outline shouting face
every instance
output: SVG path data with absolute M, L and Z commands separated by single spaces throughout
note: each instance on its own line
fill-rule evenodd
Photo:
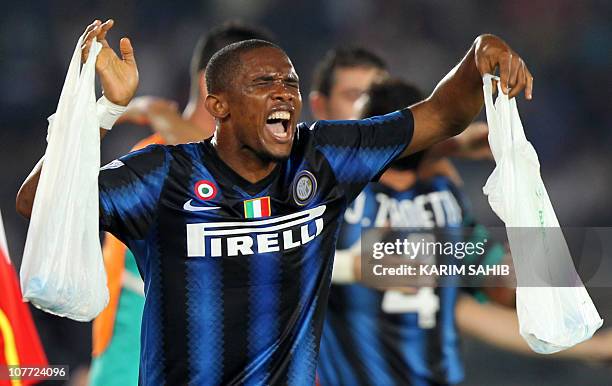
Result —
M 228 114 L 225 118 L 223 124 L 231 129 L 240 148 L 254 153 L 258 157 L 263 160 L 277 161 L 287 158 L 290 153 L 298 119 L 302 106 L 302 102 L 299 86 L 299 79 L 289 58 L 281 51 L 273 47 L 261 47 L 240 54 L 240 65 L 231 86 L 226 93 Z

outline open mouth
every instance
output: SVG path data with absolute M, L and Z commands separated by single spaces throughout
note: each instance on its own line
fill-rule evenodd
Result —
M 269 114 L 266 121 L 266 128 L 275 138 L 280 140 L 284 140 L 289 138 L 289 129 L 291 114 L 289 111 L 276 111 Z

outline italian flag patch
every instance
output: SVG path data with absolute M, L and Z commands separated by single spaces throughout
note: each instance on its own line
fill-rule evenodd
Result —
M 245 218 L 256 218 L 267 217 L 271 215 L 270 196 L 265 196 L 267 197 L 258 198 L 244 201 L 244 208 Z

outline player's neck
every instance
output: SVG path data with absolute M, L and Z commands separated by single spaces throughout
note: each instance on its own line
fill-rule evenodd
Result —
M 400 170 L 390 169 L 383 174 L 379 180 L 380 183 L 391 188 L 396 191 L 404 191 L 410 188 L 415 184 L 417 179 L 415 171 Z
M 251 183 L 257 183 L 269 175 L 277 166 L 277 162 L 262 159 L 251 150 L 245 148 L 232 137 L 220 135 L 216 131 L 212 143 L 216 150 L 218 157 L 235 172 L 243 178 Z

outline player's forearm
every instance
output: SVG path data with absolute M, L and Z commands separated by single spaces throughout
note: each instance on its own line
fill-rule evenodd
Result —
M 16 199 L 16 211 L 21 215 L 29 219 L 31 215 L 39 180 L 43 165 L 44 157 L 42 157 L 34 167 L 24 182 L 18 192 Z M 109 131 L 101 128 L 100 131 L 100 138 L 103 139 Z
M 482 80 L 476 64 L 475 55 L 476 48 L 484 36 L 479 36 L 475 41 L 465 56 L 437 85 L 429 99 L 432 108 L 439 112 L 440 127 L 446 137 L 450 137 L 462 132 L 476 116 L 481 110 L 483 102 Z
M 438 84 L 429 98 L 415 105 L 410 107 L 414 118 L 414 131 L 412 140 L 403 156 L 428 148 L 435 144 L 462 132 L 481 110 L 483 103 L 483 97 L 481 73 L 494 72 L 501 60 L 504 64 L 504 75 L 508 70 L 508 64 L 513 53 L 504 41 L 492 35 L 481 35 L 474 42 L 464 57 Z M 517 93 L 525 88 L 525 82 L 515 84 L 513 91 Z M 525 79 L 527 70 L 523 66 L 520 79 Z M 501 82 L 507 81 L 507 75 Z
M 472 298 L 467 296 L 462 296 L 457 305 L 456 313 L 457 325 L 461 332 L 472 336 L 484 342 L 500 348 L 506 350 L 524 354 L 534 354 L 534 353 L 520 335 L 518 327 L 518 319 L 514 309 L 487 303 L 488 304 L 480 304 Z
M 588 361 L 609 361 L 612 356 L 612 349 L 609 342 L 610 330 L 604 330 L 595 334 L 592 338 L 566 350 L 553 354 L 552 357 L 571 359 L 576 359 Z
M 480 304 L 471 298 L 464 296 L 458 301 L 456 312 L 458 326 L 461 331 L 489 344 L 505 350 L 525 355 L 539 355 L 532 351 L 519 332 L 518 318 L 514 309 L 493 304 Z M 546 357 L 599 361 L 609 360 L 612 355 L 609 342 L 612 331 L 603 331 L 592 338 L 573 347 Z

